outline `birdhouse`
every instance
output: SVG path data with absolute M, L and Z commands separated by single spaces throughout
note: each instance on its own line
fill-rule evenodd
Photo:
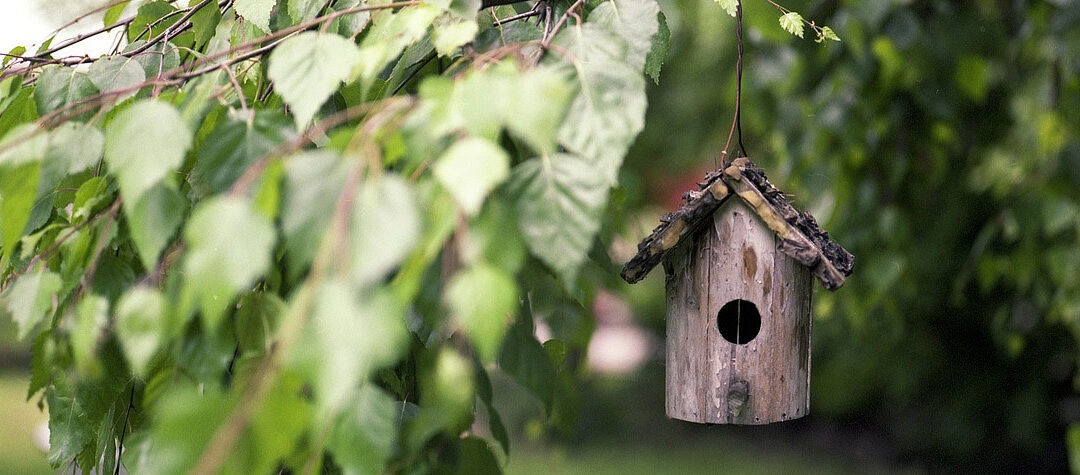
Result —
M 750 160 L 741 157 L 722 171 L 711 172 L 697 190 L 684 194 L 685 205 L 661 218 L 661 223 L 638 247 L 638 252 L 624 268 L 621 276 L 629 283 L 637 282 L 662 261 L 665 267 L 667 299 L 666 375 L 666 410 L 668 417 L 700 423 L 725 424 L 763 424 L 794 419 L 808 414 L 811 349 L 811 302 L 813 277 L 829 290 L 838 289 L 852 270 L 854 256 L 833 241 L 810 214 L 799 212 Z

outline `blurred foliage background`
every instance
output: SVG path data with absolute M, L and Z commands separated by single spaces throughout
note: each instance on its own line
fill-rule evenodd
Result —
M 742 104 L 743 141 L 748 153 L 795 202 L 813 213 L 856 258 L 855 273 L 837 293 L 816 290 L 811 419 L 880 433 L 891 457 L 929 468 L 1067 471 L 1067 434 L 1071 428 L 1073 453 L 1080 447 L 1080 381 L 1076 372 L 1080 330 L 1080 1 L 892 1 L 788 1 L 781 4 L 835 30 L 843 41 L 824 46 L 791 37 L 776 25 L 777 11 L 766 1 L 745 1 L 746 52 Z M 709 1 L 677 0 L 664 4 L 674 41 L 659 85 L 651 91 L 647 125 L 624 169 L 625 213 L 673 208 L 678 196 L 715 165 L 728 133 L 734 104 L 735 22 Z M 625 288 L 641 320 L 663 332 L 662 276 L 654 275 L 649 285 Z M 624 234 L 630 241 L 644 236 L 656 222 L 651 217 L 629 223 Z
M 824 46 L 791 37 L 777 25 L 778 12 L 764 0 L 745 1 L 746 48 L 741 127 L 747 152 L 800 207 L 811 211 L 856 258 L 856 272 L 837 293 L 816 290 L 811 415 L 805 420 L 765 428 L 699 427 L 663 420 L 662 348 L 637 372 L 618 378 L 582 375 L 583 382 L 563 377 L 550 419 L 525 395 L 504 397 L 500 409 L 523 437 L 576 451 L 592 444 L 653 444 L 658 436 L 686 451 L 770 453 L 776 446 L 837 447 L 830 457 L 862 450 L 889 467 L 937 470 L 1062 472 L 1069 470 L 1069 450 L 1080 453 L 1080 379 L 1077 374 L 1080 306 L 1080 3 L 1074 0 L 994 0 L 786 1 L 781 4 L 835 30 L 843 41 Z M 735 22 L 710 0 L 671 0 L 661 3 L 673 36 L 659 85 L 651 87 L 647 126 L 627 160 L 601 242 L 610 252 L 595 252 L 598 264 L 585 276 L 628 302 L 636 320 L 663 341 L 664 296 L 662 272 L 633 287 L 618 282 L 616 272 L 632 248 L 704 173 L 715 167 L 730 126 L 735 94 Z M 811 453 L 783 450 L 780 466 L 743 460 L 728 466 L 780 472 Z M 511 468 L 544 463 L 526 448 L 512 452 Z M 579 309 L 569 306 L 564 315 L 587 319 Z M 832 459 L 811 467 L 831 468 Z M 664 455 L 645 451 L 654 462 Z

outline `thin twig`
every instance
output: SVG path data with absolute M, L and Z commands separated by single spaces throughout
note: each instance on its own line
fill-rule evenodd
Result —
M 152 39 L 130 51 L 123 53 L 123 56 L 132 57 L 148 49 L 159 42 L 170 40 L 192 26 L 188 20 L 192 17 L 213 0 L 202 0 L 201 2 L 187 9 L 186 13 L 157 37 Z M 157 21 L 163 20 L 169 16 L 164 16 Z
M 742 145 L 741 128 L 741 86 L 743 63 L 742 4 L 738 2 L 736 9 L 737 30 L 736 28 L 737 46 L 736 79 L 736 89 L 735 108 L 733 120 L 727 139 L 721 153 L 721 163 L 725 168 L 732 162 L 729 158 L 729 149 L 734 136 L 737 131 L 739 136 L 738 140 L 740 149 L 745 156 L 745 149 Z
M 556 23 L 550 30 L 545 32 L 543 40 L 541 43 L 543 48 L 548 48 L 552 39 L 558 33 L 569 17 L 573 16 L 578 19 L 578 23 L 580 24 L 580 17 L 574 12 L 583 5 L 584 0 L 576 0 L 564 13 Z

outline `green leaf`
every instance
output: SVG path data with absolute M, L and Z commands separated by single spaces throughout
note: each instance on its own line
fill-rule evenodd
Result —
M 160 183 L 147 190 L 134 204 L 128 204 L 125 211 L 129 231 L 143 267 L 148 273 L 155 269 L 159 256 L 174 236 L 182 221 L 188 205 L 185 197 L 172 186 Z
M 529 316 L 519 316 L 514 325 L 510 328 L 502 345 L 498 360 L 500 368 L 539 399 L 550 415 L 552 408 L 556 378 L 555 367 L 544 348 L 536 339 Z
M 487 441 L 477 436 L 468 436 L 458 442 L 456 449 L 457 453 L 451 465 L 453 473 L 472 474 L 486 473 L 491 474 L 502 473 L 500 465 Z
M 305 393 L 308 389 L 293 375 L 287 374 L 282 377 L 267 394 L 254 417 L 250 428 L 231 455 L 227 463 L 223 468 L 222 473 L 271 473 L 279 471 L 283 460 L 296 450 L 301 437 L 311 426 L 312 405 Z
M 504 455 L 510 454 L 510 442 L 508 434 L 499 414 L 493 403 L 493 390 L 488 372 L 478 362 L 474 369 L 474 373 L 476 377 L 476 390 L 477 396 L 483 403 L 487 412 L 489 427 L 493 438 L 500 443 Z
M 54 300 L 62 286 L 61 276 L 53 272 L 43 270 L 22 275 L 9 286 L 3 295 L 2 301 L 5 308 L 18 327 L 17 338 L 21 340 L 30 334 L 31 330 L 49 314 L 54 310 Z
M 445 429 L 452 433 L 457 433 L 464 429 L 471 413 L 475 395 L 475 379 L 472 363 L 450 348 L 444 346 L 427 364 L 420 375 L 421 405 L 421 419 L 416 425 L 423 430 L 418 433 L 424 438 L 425 433 L 433 429 L 438 430 Z M 422 441 L 412 440 L 412 444 Z
M 291 280 L 304 273 L 311 263 L 322 241 L 345 185 L 348 164 L 332 153 L 324 152 L 306 152 L 289 157 L 285 160 L 285 175 L 282 186 L 281 224 L 284 239 L 286 270 Z
M 366 384 L 353 394 L 353 399 L 338 416 L 327 440 L 327 449 L 345 474 L 377 474 L 386 472 L 386 465 L 393 453 L 399 427 L 398 420 L 400 405 L 374 384 Z
M 136 466 L 131 473 L 154 473 L 169 474 L 190 473 L 199 457 L 204 451 L 228 413 L 233 404 L 211 387 L 199 392 L 192 388 L 182 386 L 165 393 L 152 409 L 154 420 L 150 437 L 152 446 L 144 456 L 125 461 Z
M 270 54 L 267 75 L 274 82 L 276 91 L 291 108 L 298 128 L 304 129 L 324 102 L 335 92 L 341 83 L 349 78 L 353 69 L 361 60 L 360 52 L 355 44 L 344 37 L 334 34 L 321 34 L 314 32 L 305 32 L 286 40 Z
M 271 32 L 270 25 L 270 16 L 275 4 L 275 0 L 236 0 L 234 3 L 234 10 L 238 15 L 266 33 Z
M 509 167 L 510 159 L 504 150 L 488 140 L 474 137 L 469 137 L 456 142 L 438 159 L 433 167 L 434 175 L 449 192 L 467 215 L 472 216 L 478 213 L 486 197 L 492 190 L 509 176 Z
M 17 126 L 0 140 L 0 167 L 10 167 L 40 162 L 46 157 L 48 150 L 48 136 L 45 130 L 36 124 L 28 123 Z
M 84 297 L 78 302 L 75 312 L 74 325 L 70 333 L 71 349 L 73 358 L 79 374 L 97 377 L 102 370 L 101 362 L 97 357 L 97 350 L 104 336 L 104 331 L 108 322 L 109 301 L 100 295 L 91 294 Z
M 184 236 L 188 249 L 183 266 L 186 286 L 201 308 L 204 323 L 211 329 L 217 328 L 236 294 L 250 288 L 257 278 L 267 271 L 275 238 L 274 228 L 267 218 L 256 212 L 248 201 L 234 197 L 213 197 L 200 203 L 193 212 L 184 230 Z
M 18 92 L 0 102 L 0 137 L 4 137 L 13 129 L 19 125 L 30 122 L 38 118 L 38 113 L 35 102 L 34 97 L 35 88 L 25 87 L 18 87 Z
M 671 44 L 671 33 L 667 23 L 663 12 L 658 12 L 658 30 L 653 36 L 651 42 L 651 47 L 647 56 L 644 69 L 646 74 L 653 79 L 655 84 L 659 84 L 659 80 L 662 66 Z
M 521 138 L 538 153 L 549 153 L 556 150 L 557 137 L 566 117 L 570 100 L 574 98 L 574 88 L 563 72 L 552 67 L 537 67 L 520 74 L 517 82 L 510 84 L 502 101 L 492 104 L 502 104 L 502 113 L 505 118 L 507 128 L 515 135 Z
M 779 23 L 782 28 L 789 33 L 803 39 L 804 31 L 803 17 L 798 12 L 789 12 L 779 17 Z
M 513 170 L 509 188 L 514 196 L 519 227 L 531 252 L 552 268 L 563 280 L 566 285 L 572 284 L 592 245 L 593 239 L 600 226 L 600 217 L 607 199 L 607 184 L 589 163 L 573 155 L 559 154 L 549 157 L 531 159 L 519 165 Z
M 140 40 L 147 41 L 162 34 L 179 19 L 181 15 L 176 13 L 178 9 L 165 0 L 155 0 L 143 4 L 139 7 L 136 15 L 127 28 L 128 42 L 133 43 Z M 172 41 L 180 45 L 178 38 L 173 38 Z
M 737 16 L 737 11 L 738 5 L 740 0 L 716 0 L 722 9 L 728 14 L 733 17 Z
M 466 334 L 472 342 L 482 362 L 492 362 L 496 357 L 509 322 L 517 306 L 518 290 L 513 278 L 499 269 L 482 262 L 477 262 L 454 276 L 447 285 L 445 292 L 445 298 L 455 321 L 462 326 Z
M 610 33 L 622 38 L 627 50 L 616 59 L 638 71 L 644 67 L 648 53 L 652 50 L 653 37 L 657 33 L 659 26 L 659 7 L 655 0 L 610 0 L 602 3 L 591 12 L 588 17 L 588 23 L 606 30 Z
M 254 292 L 244 296 L 237 305 L 238 309 L 236 320 L 236 337 L 238 350 L 242 356 L 249 353 L 262 354 L 269 350 L 274 341 L 274 335 L 281 319 L 287 309 L 285 302 L 277 294 L 266 292 Z
M 42 69 L 37 81 L 34 96 L 38 111 L 42 114 L 47 114 L 97 93 L 97 89 L 86 73 L 78 71 L 73 67 L 49 66 Z
M 368 180 L 361 185 L 356 197 L 352 217 L 352 273 L 354 281 L 361 286 L 372 284 L 378 281 L 399 264 L 415 246 L 420 236 L 420 216 L 412 190 L 404 179 L 394 174 L 389 173 Z
M 23 236 L 24 231 L 30 221 L 32 211 L 37 197 L 42 166 L 41 162 L 47 151 L 47 138 L 32 124 L 26 124 L 9 133 L 0 143 L 0 202 L 0 250 L 3 256 L 0 260 L 0 269 L 4 269 L 12 256 L 16 245 Z
M 161 292 L 154 288 L 143 286 L 139 286 L 130 289 L 117 301 L 115 329 L 122 350 L 134 374 L 141 378 L 145 377 L 151 358 L 157 353 L 163 342 L 164 332 L 164 314 L 166 307 L 166 302 Z
M 108 124 L 105 134 L 105 160 L 112 174 L 117 177 L 121 194 L 128 203 L 137 203 L 144 193 L 180 166 L 188 149 L 192 143 L 192 134 L 176 109 L 163 102 L 149 100 L 139 102 L 122 111 Z
M 292 22 L 297 23 L 315 18 L 322 7 L 326 2 L 325 0 L 287 0 L 287 4 L 289 17 Z
M 423 39 L 432 23 L 441 13 L 440 9 L 427 5 L 420 5 L 413 7 L 408 7 L 392 13 L 384 10 L 372 15 L 372 26 L 365 36 L 360 48 L 360 60 L 358 66 L 359 76 L 366 81 L 371 81 L 393 60 L 397 58 L 406 47 Z
M 74 122 L 65 122 L 49 132 L 49 143 L 46 157 L 48 161 L 57 162 L 60 169 L 69 174 L 74 174 L 82 171 L 98 163 L 103 158 L 104 144 L 104 134 L 95 127 Z
M 644 52 L 641 66 L 632 67 L 622 58 L 630 52 L 625 40 L 619 35 L 587 22 L 576 35 L 559 36 L 570 39 L 571 45 L 565 45 L 580 62 L 577 69 L 581 88 L 561 126 L 559 133 L 559 142 L 570 151 L 590 162 L 606 181 L 607 186 L 614 185 L 624 156 L 635 138 L 644 126 L 644 117 L 646 106 L 645 81 L 640 72 L 644 65 Z M 643 51 L 649 50 L 647 40 Z M 656 19 L 655 11 L 649 17 Z
M 94 437 L 94 429 L 87 412 L 87 407 L 82 395 L 68 384 L 55 384 L 46 391 L 46 396 L 49 412 L 49 447 L 48 462 L 55 468 L 74 459 Z
M 333 409 L 340 407 L 356 389 L 358 385 L 376 369 L 395 364 L 408 346 L 408 331 L 405 325 L 404 310 L 385 293 L 371 292 L 358 293 L 344 280 L 329 280 L 322 283 L 317 290 L 313 319 L 315 334 L 307 351 L 315 355 L 317 377 L 315 386 L 322 407 Z
M 106 11 L 103 17 L 103 26 L 108 27 L 114 25 L 119 19 L 130 2 L 130 0 L 125 0 L 123 1 L 119 1 L 111 5 Z
M 199 49 L 213 38 L 217 27 L 221 23 L 222 14 L 217 5 L 212 2 L 210 2 L 194 14 L 190 19 L 194 36 L 194 48 Z M 205 53 L 212 53 L 210 50 Z
M 72 202 L 72 210 L 73 224 L 80 224 L 86 222 L 94 213 L 100 209 L 100 205 L 105 203 L 111 194 L 108 180 L 103 176 L 97 176 L 89 179 L 79 187 Z
M 195 195 L 203 197 L 223 192 L 229 189 L 240 176 L 257 160 L 266 155 L 283 142 L 291 137 L 288 120 L 279 113 L 257 112 L 252 120 L 231 117 L 218 124 L 202 143 L 197 152 L 197 158 L 191 170 L 189 181 Z
M 479 30 L 478 24 L 474 18 L 466 19 L 457 18 L 449 15 L 444 15 L 434 22 L 434 27 L 432 33 L 432 44 L 440 55 L 445 56 L 450 56 L 460 47 L 472 41 L 476 36 Z
M 117 96 L 117 100 L 123 100 L 134 95 L 138 90 L 133 88 L 146 80 L 146 74 L 142 66 L 136 60 L 123 56 L 117 55 L 102 58 L 92 64 L 88 69 L 87 74 L 90 80 L 97 89 L 103 93 L 125 90 L 129 91 Z
M 821 43 L 827 40 L 832 41 L 840 42 L 841 40 L 831 27 L 827 26 L 823 26 L 818 32 L 818 35 L 815 41 Z
M 490 200 L 485 206 L 482 213 L 470 221 L 467 234 L 458 238 L 458 249 L 461 261 L 468 264 L 481 260 L 498 267 L 510 275 L 516 275 L 524 264 L 527 253 L 523 239 L 517 228 L 515 212 L 512 208 L 512 204 L 502 200 Z
M 155 44 L 149 48 L 131 58 L 141 67 L 147 79 L 157 78 L 165 72 L 178 67 L 180 63 L 180 51 L 177 46 L 169 42 L 161 42 Z M 131 51 L 145 44 L 145 41 L 140 40 L 129 45 L 125 48 L 125 51 Z

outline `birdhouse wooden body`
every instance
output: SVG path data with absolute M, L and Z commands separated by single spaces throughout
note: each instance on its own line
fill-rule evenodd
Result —
M 809 413 L 812 281 L 815 276 L 830 291 L 840 287 L 852 270 L 853 256 L 830 239 L 810 215 L 796 211 L 785 198 L 748 159 L 738 159 L 723 172 L 708 175 L 698 191 L 687 193 L 685 206 L 663 218 L 661 224 L 639 246 L 639 253 L 624 267 L 623 276 L 628 282 L 636 282 L 660 262 L 664 263 L 667 293 L 666 402 L 667 416 L 694 422 L 724 424 L 763 424 L 799 418 Z

